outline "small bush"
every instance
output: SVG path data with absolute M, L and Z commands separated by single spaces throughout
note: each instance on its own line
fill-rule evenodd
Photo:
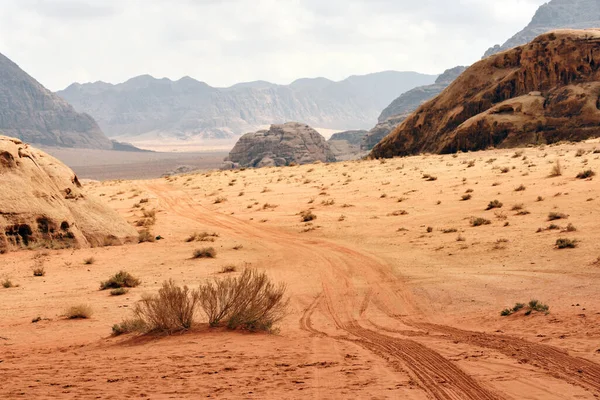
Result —
M 236 266 L 232 265 L 227 265 L 229 266 L 224 266 L 220 271 L 220 273 L 231 273 L 236 272 L 237 268 Z
M 81 304 L 74 306 L 70 307 L 65 311 L 64 316 L 68 319 L 87 319 L 91 317 L 93 313 L 92 309 L 89 305 L 85 304 Z
M 549 176 L 552 177 L 557 177 L 562 175 L 562 168 L 559 160 L 556 160 L 556 162 L 553 167 Z
M 521 185 L 516 188 L 515 187 L 515 191 L 525 191 L 526 189 L 526 187 L 525 186 L 521 184 Z
M 38 264 L 32 268 L 33 274 L 36 277 L 41 277 L 46 275 L 45 267 L 40 263 Z
M 284 317 L 287 307 L 288 301 L 284 300 L 284 295 L 286 288 L 284 284 L 276 285 L 272 283 L 265 273 L 260 273 L 252 269 L 245 269 L 240 276 L 227 278 L 207 283 L 200 287 L 200 304 L 207 316 L 211 326 L 218 326 L 224 323 L 231 329 L 242 328 L 250 330 L 263 330 L 268 331 L 272 330 L 274 324 Z
M 106 281 L 100 283 L 100 290 L 114 289 L 125 288 L 130 288 L 137 287 L 141 283 L 139 279 L 136 278 L 129 273 L 125 271 L 121 270 L 113 276 Z
M 552 221 L 557 220 L 564 219 L 568 218 L 568 215 L 564 214 L 565 213 L 554 212 L 550 212 L 548 216 L 548 221 Z
M 489 210 L 498 208 L 502 208 L 503 204 L 499 201 L 498 200 L 494 200 L 490 202 L 487 207 L 486 210 Z
M 508 316 L 512 314 L 514 312 L 511 309 L 507 308 L 501 311 L 501 316 Z
M 119 296 L 124 295 L 128 293 L 128 289 L 127 289 L 123 287 L 119 287 L 121 288 L 114 289 L 110 291 L 110 295 L 113 296 Z
M 576 227 L 571 223 L 569 223 L 565 229 L 566 232 L 573 232 L 577 231 Z
M 150 242 L 154 242 L 155 240 L 155 238 L 148 229 L 143 229 L 145 230 L 140 231 L 138 237 L 138 243 Z
M 305 211 L 300 212 L 301 220 L 303 222 L 307 222 L 315 220 L 318 217 L 309 210 L 305 210 Z
M 9 279 L 11 278 L 5 278 L 2 282 L 2 286 L 5 288 L 11 288 L 15 287 L 15 286 L 11 280 Z
M 219 204 L 224 202 L 228 200 L 226 199 L 228 198 L 220 196 L 222 197 L 218 197 L 212 202 L 215 204 Z
M 429 228 L 428 226 L 426 230 L 427 232 L 428 233 L 432 233 L 433 231 L 433 227 L 429 226 Z
M 587 179 L 592 177 L 595 176 L 595 172 L 590 169 L 588 169 L 577 174 L 576 178 L 579 179 Z
M 86 265 L 90 265 L 95 263 L 95 259 L 94 257 L 91 257 L 84 259 L 84 264 Z
M 161 332 L 170 334 L 178 331 L 190 329 L 194 323 L 194 318 L 199 299 L 199 292 L 194 290 L 190 290 L 187 286 L 179 287 L 171 280 L 164 282 L 157 295 L 146 295 L 135 305 L 134 310 L 135 320 L 141 321 L 139 326 L 143 326 L 145 332 Z
M 442 232 L 446 234 L 449 233 L 456 233 L 458 230 L 455 228 L 446 228 L 448 229 L 443 229 Z
M 581 149 L 578 149 L 575 155 L 575 157 L 583 157 L 581 156 L 585 155 L 586 151 L 585 150 L 580 148 Z
M 470 194 L 464 194 L 463 196 L 462 194 L 461 200 L 464 201 L 470 200 L 472 197 L 472 195 Z
M 141 333 L 145 332 L 147 328 L 143 320 L 137 319 L 127 319 L 118 324 L 114 324 L 112 328 L 112 332 L 113 336 L 118 336 L 124 334 L 135 332 L 141 332 Z
M 471 226 L 476 227 L 484 225 L 488 225 L 491 224 L 491 221 L 487 219 L 479 217 L 475 217 L 470 219 Z
M 206 242 L 213 242 L 220 236 L 219 234 L 215 232 L 211 233 L 205 231 L 205 232 L 200 233 L 196 232 L 191 235 L 187 238 L 186 237 L 185 242 L 201 241 Z
M 508 173 L 510 170 L 510 168 L 508 167 L 503 167 L 500 169 L 501 173 Z
M 556 248 L 559 249 L 572 248 L 576 248 L 578 243 L 577 240 L 563 238 L 559 238 L 556 242 Z
M 216 256 L 216 250 L 212 247 L 205 247 L 207 248 L 196 249 L 193 254 L 193 258 L 195 259 L 202 258 L 215 258 Z
M 539 300 L 532 299 L 528 304 L 529 308 L 532 310 L 540 312 L 548 312 L 549 308 L 549 306 L 538 301 Z

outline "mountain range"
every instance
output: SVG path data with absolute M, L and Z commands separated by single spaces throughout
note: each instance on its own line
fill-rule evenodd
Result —
M 323 78 L 299 79 L 288 85 L 278 85 L 263 81 L 236 84 L 228 88 L 216 88 L 188 77 L 173 81 L 167 78 L 157 79 L 147 75 L 136 77 L 117 85 L 101 82 L 82 84 L 75 83 L 57 94 L 69 102 L 78 110 L 92 115 L 109 137 L 134 137 L 143 135 L 156 137 L 185 139 L 197 137 L 207 139 L 228 139 L 270 124 L 291 121 L 301 121 L 314 127 L 334 129 L 368 128 L 387 105 L 400 94 L 415 87 L 433 83 L 438 76 L 409 72 L 386 71 L 367 75 L 350 77 L 342 81 L 336 82 Z

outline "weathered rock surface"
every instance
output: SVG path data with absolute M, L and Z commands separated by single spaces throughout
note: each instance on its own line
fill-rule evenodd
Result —
M 406 72 L 389 71 L 362 76 L 354 76 L 339 82 L 335 82 L 322 78 L 298 80 L 289 85 L 278 85 L 265 82 L 241 83 L 228 88 L 216 88 L 188 77 L 175 81 L 144 76 L 133 78 L 126 82 L 116 85 L 101 82 L 84 84 L 74 84 L 57 94 L 73 104 L 77 110 L 89 113 L 95 118 L 108 136 L 133 137 L 137 136 L 186 139 L 198 137 L 208 139 L 226 139 L 270 125 L 290 121 L 303 121 L 318 128 L 342 129 L 369 128 L 382 109 L 401 93 L 417 86 L 432 83 L 437 76 Z
M 4 134 L 19 138 L 27 142 L 53 146 L 84 148 L 111 149 L 112 143 L 102 132 L 97 124 L 91 116 L 76 112 L 74 108 L 65 101 L 45 88 L 5 56 L 0 53 L 0 130 Z
M 440 153 L 481 150 L 491 146 L 500 147 L 514 147 L 530 144 L 551 143 L 563 140 L 580 140 L 600 135 L 600 30 L 558 30 L 538 37 L 531 43 L 487 58 L 473 65 L 436 98 L 424 104 L 372 150 L 371 156 L 376 157 L 389 157 L 415 154 L 423 152 Z
M 438 95 L 452 82 L 462 73 L 467 69 L 463 66 L 458 66 L 447 70 L 438 77 L 435 83 L 431 85 L 421 86 L 408 91 L 393 101 L 387 108 L 383 110 L 378 119 L 378 124 L 372 129 L 366 135 L 361 146 L 363 151 L 369 151 L 385 137 L 389 134 L 415 110 L 422 104 Z
M 0 223 L 0 254 L 12 248 L 32 246 L 37 247 L 86 247 L 120 243 L 137 237 L 137 232 L 113 210 L 86 194 L 73 171 L 51 156 L 22 142 L 18 139 L 0 136 Z
M 261 167 L 290 165 L 290 163 L 305 164 L 317 161 L 332 162 L 336 160 L 323 136 L 307 125 L 294 122 L 289 122 L 281 125 L 272 125 L 269 130 L 263 130 L 253 133 L 245 134 L 239 139 L 226 160 L 227 167 L 234 165 L 244 167 Z
M 597 0 L 553 0 L 541 6 L 540 6 L 529 25 L 515 35 L 502 45 L 497 45 L 487 50 L 483 58 L 528 43 L 538 36 L 553 30 L 566 28 L 575 29 L 597 28 L 600 27 L 600 2 Z
M 362 153 L 361 148 L 362 143 L 365 137 L 368 132 L 365 130 L 351 130 L 353 131 L 348 131 L 336 133 L 327 141 L 337 161 L 349 160 L 359 158 Z

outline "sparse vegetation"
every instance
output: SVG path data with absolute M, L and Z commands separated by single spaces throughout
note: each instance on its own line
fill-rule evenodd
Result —
M 472 197 L 472 195 L 470 194 L 463 194 L 461 198 L 462 201 L 467 201 L 471 199 Z
M 94 257 L 89 257 L 85 259 L 84 258 L 84 263 L 85 265 L 89 265 L 94 264 L 96 260 L 95 259 Z
M 14 283 L 12 282 L 10 278 L 6 277 L 2 282 L 2 287 L 7 289 L 15 287 Z
M 594 176 L 595 176 L 595 172 L 593 170 L 589 169 L 588 169 L 577 174 L 576 178 L 579 179 L 588 179 Z
M 479 217 L 474 217 L 470 219 L 471 226 L 476 227 L 484 225 L 488 225 L 491 224 L 491 221 L 487 219 Z
M 540 302 L 537 300 L 531 300 L 527 305 L 523 303 L 516 303 L 514 307 L 505 309 L 500 312 L 501 316 L 509 316 L 526 308 L 524 315 L 529 316 L 533 311 L 540 312 L 547 314 L 549 313 L 549 306 Z
M 202 233 L 195 232 L 187 238 L 186 237 L 185 242 L 201 241 L 204 242 L 213 242 L 220 236 L 219 234 L 215 232 L 211 233 L 204 231 L 206 232 L 200 232 Z
M 578 244 L 578 241 L 573 239 L 560 238 L 558 238 L 555 245 L 557 249 L 576 248 Z
M 145 230 L 140 231 L 138 235 L 138 243 L 150 242 L 154 242 L 155 241 L 155 237 L 154 236 L 148 229 L 143 229 Z
M 307 222 L 315 220 L 317 217 L 316 215 L 311 212 L 313 211 L 307 210 L 300 212 L 301 220 L 303 222 Z
M 207 247 L 203 248 L 197 249 L 193 252 L 193 257 L 194 259 L 205 258 L 215 258 L 216 256 L 216 250 L 212 247 Z
M 134 332 L 138 332 L 142 333 L 146 331 L 146 326 L 144 322 L 140 319 L 127 319 L 118 324 L 114 324 L 112 328 L 113 336 L 117 336 L 120 335 Z
M 220 273 L 232 273 L 237 271 L 237 267 L 234 265 L 229 265 L 221 268 Z
M 562 168 L 560 162 L 560 160 L 556 160 L 556 161 L 553 166 L 553 167 L 549 176 L 552 177 L 557 177 L 562 175 Z
M 211 326 L 217 326 L 224 324 L 231 329 L 241 328 L 254 331 L 259 330 L 271 331 L 274 324 L 280 320 L 285 314 L 288 302 L 284 298 L 286 288 L 284 284 L 276 285 L 272 283 L 266 274 L 252 269 L 245 269 L 240 276 L 227 278 L 207 283 L 200 287 L 200 303 L 202 308 L 207 316 Z
M 495 209 L 499 208 L 501 208 L 503 207 L 503 203 L 502 203 L 498 200 L 493 200 L 492 202 L 491 200 L 486 209 L 487 210 Z
M 516 188 L 515 187 L 515 191 L 525 191 L 526 189 L 526 187 L 525 186 L 521 184 L 521 185 Z
M 130 288 L 137 287 L 141 282 L 140 280 L 132 275 L 128 272 L 121 270 L 106 281 L 101 282 L 100 286 L 100 290 L 114 289 L 123 288 Z
M 93 313 L 91 306 L 84 304 L 72 306 L 65 310 L 64 314 L 65 318 L 70 319 L 87 319 L 91 317 Z
M 558 212 L 550 212 L 548 215 L 548 221 L 552 221 L 557 220 L 564 219 L 568 218 L 568 215 Z
M 123 287 L 119 287 L 121 288 L 114 289 L 110 291 L 110 295 L 113 296 L 119 296 L 124 295 L 128 293 L 128 289 L 127 289 Z

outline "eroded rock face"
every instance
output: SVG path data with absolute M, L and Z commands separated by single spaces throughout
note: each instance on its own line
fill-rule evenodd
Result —
M 334 162 L 335 158 L 324 138 L 316 131 L 307 125 L 294 122 L 290 122 L 279 125 L 272 125 L 269 129 L 243 135 L 236 144 L 225 161 L 230 166 L 229 162 L 237 166 L 250 167 L 284 166 L 292 163 L 305 164 L 317 161 L 328 162 Z
M 51 156 L 26 144 L 15 138 L 0 136 L 0 205 L 0 254 L 13 248 L 28 247 L 47 247 L 54 248 L 99 246 L 109 243 L 113 244 L 122 243 L 137 236 L 137 232 L 110 208 L 87 196 L 73 171 Z
M 367 134 L 364 138 L 361 147 L 363 151 L 369 151 L 390 133 L 414 111 L 422 104 L 438 95 L 462 73 L 467 69 L 463 66 L 458 66 L 447 70 L 439 76 L 434 84 L 417 87 L 404 93 L 396 99 L 385 109 L 382 112 L 378 119 L 378 124 L 372 129 Z
M 502 45 L 497 45 L 487 50 L 483 58 L 528 43 L 538 36 L 552 30 L 569 28 L 570 29 L 577 29 L 596 28 L 600 27 L 600 2 L 597 0 L 553 0 L 539 7 L 530 24 L 507 41 Z
M 4 134 L 12 136 L 28 142 L 52 146 L 86 148 L 111 149 L 113 146 L 109 139 L 104 135 L 93 118 L 86 114 L 79 113 L 68 103 L 45 88 L 6 57 L 0 54 L 0 131 Z
M 491 146 L 500 147 L 513 147 L 531 144 L 551 143 L 563 140 L 577 141 L 600 135 L 600 113 L 598 100 L 600 93 L 600 30 L 560 30 L 542 35 L 529 44 L 492 56 L 473 65 L 436 98 L 422 106 L 373 149 L 371 155 L 375 157 L 389 157 L 427 152 L 444 153 L 481 150 Z
M 351 131 L 346 131 L 333 134 L 327 142 L 329 145 L 337 161 L 342 161 L 356 159 L 362 155 L 361 146 L 364 139 L 368 132 L 364 130 L 353 130 Z

